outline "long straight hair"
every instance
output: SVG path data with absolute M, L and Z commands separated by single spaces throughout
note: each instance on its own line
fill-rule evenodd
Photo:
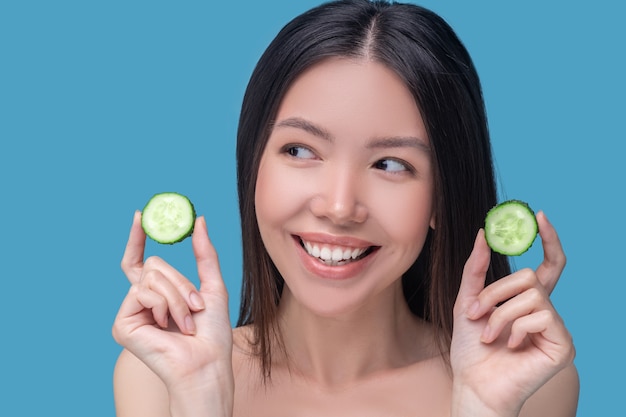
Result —
M 422 252 L 402 278 L 405 298 L 412 312 L 433 324 L 442 355 L 447 353 L 451 339 L 453 322 L 452 312 L 465 262 L 471 251 L 477 231 L 484 223 L 484 215 L 498 200 L 487 121 L 479 78 L 467 50 L 447 23 L 435 13 L 416 5 L 363 0 L 341 0 L 323 4 L 295 18 L 280 31 L 260 58 L 252 74 L 244 96 L 237 135 L 237 173 L 243 249 L 243 281 L 238 326 L 252 324 L 254 329 L 252 344 L 259 357 L 264 378 L 271 376 L 272 349 L 282 347 L 276 316 L 284 281 L 265 249 L 258 227 L 254 203 L 255 188 L 260 160 L 281 100 L 296 78 L 311 65 L 330 57 L 342 57 L 368 59 L 381 63 L 397 73 L 413 95 L 425 124 L 433 152 L 435 229 L 429 232 Z M 494 253 L 487 277 L 488 284 L 510 273 L 509 259 Z

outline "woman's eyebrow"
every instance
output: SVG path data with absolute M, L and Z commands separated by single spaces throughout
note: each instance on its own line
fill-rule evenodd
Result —
M 322 128 L 305 119 L 298 117 L 292 117 L 285 119 L 278 122 L 274 125 L 274 128 L 279 127 L 289 127 L 303 130 L 315 136 L 322 138 L 331 142 L 333 141 L 333 137 L 329 132 Z
M 410 147 L 429 153 L 431 150 L 427 142 L 419 137 L 407 136 L 394 136 L 390 137 L 386 137 L 376 138 L 371 141 L 367 144 L 367 148 L 370 149 L 382 148 L 383 149 L 387 148 Z
M 419 137 L 407 136 L 392 136 L 388 137 L 373 138 L 366 146 L 369 149 L 378 149 L 406 147 L 411 147 L 429 153 L 430 148 L 427 142 Z M 292 117 L 282 120 L 274 124 L 274 128 L 289 127 L 299 129 L 326 140 L 333 142 L 334 138 L 327 130 L 301 117 Z

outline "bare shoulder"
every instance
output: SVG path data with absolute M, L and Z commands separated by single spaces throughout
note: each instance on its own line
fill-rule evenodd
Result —
M 572 364 L 557 374 L 528 399 L 521 412 L 519 417 L 531 417 L 547 415 L 557 417 L 575 417 L 577 410 L 580 384 L 578 373 L 574 365 Z
M 247 326 L 235 327 L 233 330 L 233 348 L 235 352 L 244 353 L 250 353 L 250 346 L 253 336 L 253 325 L 245 325 Z
M 256 364 L 256 357 L 253 353 L 253 327 L 249 325 L 247 326 L 237 327 L 233 329 L 233 355 L 232 359 L 233 363 L 233 371 L 236 378 L 243 372 L 247 374 L 253 369 Z M 247 379 L 251 375 L 246 375 L 243 379 Z
M 140 360 L 129 351 L 123 350 L 119 356 L 114 369 L 114 391 L 116 414 L 119 417 L 143 415 L 148 415 L 156 417 L 169 417 L 169 403 L 167 390 L 159 377 L 155 374 Z

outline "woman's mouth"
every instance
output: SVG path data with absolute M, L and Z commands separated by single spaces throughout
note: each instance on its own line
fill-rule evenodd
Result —
M 369 246 L 367 247 L 354 247 L 335 245 L 306 241 L 300 238 L 300 243 L 309 256 L 316 258 L 322 263 L 329 266 L 342 266 L 361 259 L 369 255 L 376 247 Z

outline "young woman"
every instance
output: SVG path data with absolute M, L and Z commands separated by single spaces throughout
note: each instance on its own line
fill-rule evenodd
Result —
M 557 234 L 541 211 L 537 216 L 545 257 L 539 268 L 511 272 L 506 258 L 490 252 L 481 229 L 485 214 L 497 201 L 488 133 L 479 80 L 468 53 L 447 24 L 432 12 L 413 5 L 351 0 L 324 4 L 294 19 L 275 38 L 257 64 L 244 97 L 238 136 L 237 160 L 244 261 L 240 321 L 233 331 L 228 319 L 227 298 L 215 252 L 207 236 L 205 220 L 199 217 L 192 240 L 201 284 L 199 290 L 163 260 L 153 257 L 144 260 L 145 237 L 136 212 L 122 266 L 132 285 L 113 326 L 114 337 L 124 348 L 115 370 L 115 392 L 118 416 L 279 416 L 283 415 L 366 416 L 575 416 L 578 386 L 572 339 L 549 298 L 566 262 Z

